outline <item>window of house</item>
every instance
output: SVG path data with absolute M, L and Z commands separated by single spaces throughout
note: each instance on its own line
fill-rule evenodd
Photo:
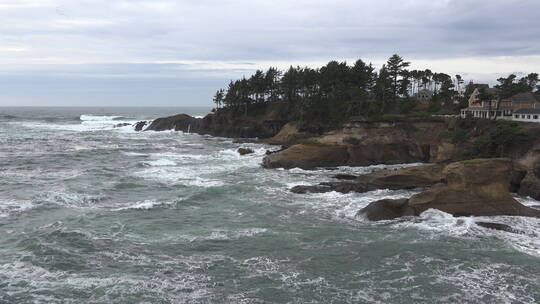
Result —
M 521 118 L 524 119 L 525 119 L 525 115 L 521 115 Z
M 519 115 L 515 115 L 515 118 L 519 118 Z
M 531 115 L 527 115 L 527 119 L 530 119 L 531 117 Z
M 535 119 L 538 119 L 538 115 L 534 115 L 533 118 L 533 119 L 537 120 Z

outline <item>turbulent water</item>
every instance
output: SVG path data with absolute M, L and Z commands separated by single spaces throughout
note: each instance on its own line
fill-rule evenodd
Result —
M 478 218 L 457 219 L 433 209 L 416 218 L 373 223 L 355 216 L 357 211 L 376 199 L 409 197 L 414 191 L 376 191 L 363 194 L 294 194 L 287 191 L 291 186 L 329 181 L 339 172 L 358 173 L 371 171 L 374 167 L 308 171 L 300 170 L 266 170 L 259 166 L 266 150 L 277 148 L 258 144 L 235 144 L 230 139 L 175 132 L 134 132 L 131 126 L 114 128 L 118 124 L 183 112 L 203 116 L 207 109 L 0 108 L 0 303 L 534 303 L 540 301 L 540 219 L 497 217 L 488 220 L 508 224 L 523 232 L 518 234 L 481 228 L 474 223 Z M 242 146 L 253 147 L 255 154 L 240 157 L 235 150 Z M 526 204 L 539 204 L 529 199 L 519 198 Z

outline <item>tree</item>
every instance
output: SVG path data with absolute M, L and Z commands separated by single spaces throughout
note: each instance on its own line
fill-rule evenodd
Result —
M 394 92 L 392 87 L 393 83 L 391 76 L 385 65 L 383 65 L 378 74 L 374 90 L 375 90 L 375 95 L 380 105 L 380 112 L 384 112 L 387 107 L 387 99 L 392 96 Z
M 457 74 L 459 75 L 455 75 L 456 78 L 456 82 L 458 93 L 460 90 L 461 85 L 465 82 L 464 81 L 461 75 Z
M 224 99 L 224 91 L 223 89 L 219 89 L 216 93 L 213 99 L 214 103 L 216 104 L 218 109 L 220 108 L 223 103 Z
M 494 87 L 499 89 L 501 98 L 508 98 L 516 94 L 521 93 L 532 92 L 535 88 L 536 84 L 538 81 L 538 74 L 532 73 L 527 76 L 522 78 L 516 82 L 517 76 L 514 74 L 510 74 L 507 78 L 502 77 L 496 80 L 500 83 Z
M 394 54 L 387 62 L 386 69 L 388 73 L 392 80 L 392 86 L 391 86 L 393 101 L 397 100 L 400 89 L 399 82 L 399 78 L 404 75 L 405 68 L 409 66 L 411 62 L 405 62 L 401 56 Z

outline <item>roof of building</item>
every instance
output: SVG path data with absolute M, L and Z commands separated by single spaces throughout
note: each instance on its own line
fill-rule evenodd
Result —
M 537 103 L 537 101 L 533 94 L 534 93 L 521 93 L 514 95 L 508 99 L 512 101 L 513 104 L 533 104 Z
M 540 108 L 530 108 L 526 109 L 520 109 L 513 112 L 515 114 L 540 114 Z
M 485 93 L 492 95 L 493 95 L 496 99 L 499 93 L 499 89 L 495 88 L 490 88 L 486 85 L 481 85 L 482 87 L 485 91 Z M 477 97 L 480 93 L 480 88 L 476 88 L 471 95 L 471 97 Z

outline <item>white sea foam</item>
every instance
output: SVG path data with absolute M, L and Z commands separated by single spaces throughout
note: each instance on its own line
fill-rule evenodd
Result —
M 29 201 L 6 200 L 0 200 L 0 217 L 7 217 L 22 213 L 23 212 L 31 209 L 35 207 L 36 206 Z
M 92 209 L 101 207 L 99 203 L 105 199 L 106 197 L 102 195 L 94 195 L 79 193 L 70 192 L 65 189 L 56 189 L 50 191 L 44 192 L 35 198 L 36 200 L 44 203 L 48 203 L 70 208 L 83 209 L 89 208 Z
M 144 269 L 155 269 L 146 275 L 129 274 L 121 273 L 96 276 L 89 276 L 79 272 L 53 271 L 33 264 L 29 262 L 13 262 L 0 265 L 0 280 L 11 283 L 3 287 L 4 296 L 24 295 L 30 302 L 45 303 L 76 302 L 80 300 L 80 294 L 92 289 L 97 289 L 105 291 L 92 297 L 92 302 L 101 303 L 108 303 L 115 302 L 119 295 L 129 297 L 136 297 L 144 303 L 151 300 L 160 299 L 165 302 L 186 303 L 213 298 L 209 287 L 210 278 L 198 271 L 207 267 L 214 261 L 199 260 L 189 257 L 169 257 L 162 255 L 160 260 L 163 264 L 157 263 L 151 259 L 137 259 L 138 264 L 148 266 Z M 53 292 L 44 294 L 35 290 L 60 290 L 67 290 L 60 295 Z M 118 259 L 118 253 L 111 258 Z M 121 256 L 134 256 L 126 253 Z
M 267 233 L 269 229 L 263 228 L 246 228 L 248 229 L 232 230 L 214 230 L 206 235 L 181 235 L 180 238 L 187 240 L 190 242 L 209 241 L 222 241 L 235 240 L 243 238 L 247 238 L 256 236 L 260 234 Z
M 172 202 L 160 202 L 152 200 L 145 200 L 147 201 L 139 202 L 122 207 L 114 209 L 112 210 L 115 211 L 120 211 L 132 209 L 145 210 L 149 210 L 159 206 L 164 206 L 171 205 L 174 203 Z
M 471 238 L 495 238 L 518 250 L 527 254 L 540 257 L 540 237 L 538 233 L 540 230 L 540 219 L 524 217 L 510 217 L 506 216 L 484 217 L 455 217 L 450 214 L 438 210 L 430 209 L 410 221 L 399 221 L 393 225 L 397 228 L 414 228 L 429 233 L 429 238 L 438 238 L 442 236 L 447 236 Z M 507 225 L 513 228 L 516 232 L 511 232 L 496 230 L 479 226 L 476 222 L 493 222 Z
M 123 118 L 122 116 L 102 116 L 86 114 L 84 114 L 80 116 L 80 120 L 83 121 L 111 121 Z
M 175 162 L 168 159 L 158 159 L 154 161 L 145 161 L 144 163 L 151 166 L 175 166 L 176 164 Z

